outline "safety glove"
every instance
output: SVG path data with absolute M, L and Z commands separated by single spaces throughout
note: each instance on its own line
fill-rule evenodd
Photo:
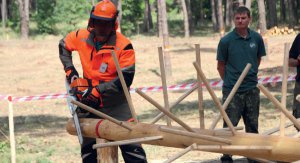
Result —
M 74 80 L 79 78 L 79 75 L 77 71 L 74 66 L 69 67 L 65 72 L 66 72 L 66 78 L 69 84 L 71 84 Z
M 99 109 L 99 108 L 103 107 L 103 105 L 101 95 L 98 90 L 94 87 L 90 87 L 86 90 L 85 90 L 82 96 L 82 100 L 81 101 L 82 103 L 87 105 L 95 109 Z

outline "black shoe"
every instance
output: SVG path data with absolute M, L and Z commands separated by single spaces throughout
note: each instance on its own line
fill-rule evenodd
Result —
M 233 163 L 233 161 L 231 155 L 228 155 L 224 154 L 221 158 L 221 162 L 224 163 Z

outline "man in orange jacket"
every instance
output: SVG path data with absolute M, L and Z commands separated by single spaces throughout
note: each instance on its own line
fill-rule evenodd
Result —
M 124 35 L 116 31 L 118 25 L 116 20 L 118 15 L 116 8 L 112 2 L 108 0 L 104 0 L 95 5 L 91 11 L 87 29 L 82 29 L 71 32 L 63 39 L 59 43 L 59 56 L 64 68 L 68 82 L 71 83 L 76 79 L 80 77 L 74 66 L 72 60 L 72 51 L 78 51 L 83 71 L 83 78 L 87 80 L 89 84 L 87 91 L 82 96 L 81 102 L 121 121 L 127 121 L 133 119 L 119 79 L 117 75 L 116 69 L 111 52 L 113 49 L 116 54 L 127 86 L 129 88 L 133 81 L 135 70 L 135 53 L 131 43 Z M 133 144 L 129 145 L 124 145 L 120 146 L 122 153 L 125 162 L 132 163 L 142 163 L 147 162 L 145 153 L 140 144 Z M 92 149 L 92 145 L 96 143 L 95 139 L 85 138 L 81 147 L 81 154 L 83 162 L 89 162 L 87 163 L 97 162 L 97 154 L 96 150 Z M 91 113 L 86 113 L 84 117 L 87 118 L 101 118 Z

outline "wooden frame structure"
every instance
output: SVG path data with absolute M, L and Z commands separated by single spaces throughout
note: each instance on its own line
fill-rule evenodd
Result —
M 252 65 L 249 64 L 246 66 L 228 98 L 222 105 L 211 88 L 200 66 L 200 56 L 197 56 L 197 62 L 193 63 L 197 72 L 199 83 L 203 82 L 220 112 L 220 116 L 214 121 L 209 129 L 205 129 L 203 108 L 199 105 L 200 123 L 200 128 L 192 128 L 171 113 L 170 109 L 180 102 L 192 92 L 198 88 L 200 84 L 192 88 L 171 105 L 169 105 L 166 86 L 166 79 L 163 72 L 163 53 L 161 48 L 159 48 L 161 71 L 164 94 L 164 106 L 162 106 L 153 99 L 138 89 L 136 92 L 143 97 L 161 111 L 151 124 L 137 122 L 133 123 L 119 121 L 92 108 L 73 100 L 72 103 L 103 118 L 104 119 L 80 119 L 82 134 L 87 137 L 106 139 L 113 142 L 102 143 L 94 145 L 93 148 L 98 148 L 109 147 L 133 143 L 140 143 L 179 148 L 185 149 L 165 162 L 171 162 L 188 152 L 192 150 L 196 150 L 245 156 L 263 162 L 281 161 L 286 162 L 294 162 L 300 160 L 300 153 L 296 152 L 300 150 L 300 139 L 295 137 L 288 137 L 284 135 L 284 128 L 293 125 L 300 129 L 300 123 L 287 110 L 285 104 L 286 99 L 282 98 L 281 103 L 262 85 L 258 83 L 258 87 L 274 104 L 278 108 L 282 111 L 281 122 L 281 126 L 263 134 L 254 134 L 241 132 L 237 132 L 237 127 L 233 126 L 226 113 L 225 110 L 236 91 Z M 287 56 L 284 60 L 283 80 L 282 93 L 286 95 L 286 89 L 287 67 Z M 72 135 L 76 135 L 76 130 L 71 118 L 67 124 L 66 130 Z M 216 124 L 222 117 L 227 124 L 229 129 L 215 129 Z M 167 125 L 160 125 L 154 124 L 164 115 L 168 116 Z M 124 89 L 127 99 L 132 104 L 128 90 Z M 179 124 L 182 127 L 177 127 L 171 126 L 171 120 Z M 285 120 L 286 116 L 293 124 L 285 125 Z M 196 45 L 196 54 L 200 55 L 199 45 Z M 120 67 L 117 66 L 119 77 L 122 78 Z M 272 133 L 280 131 L 280 135 L 271 135 Z M 130 105 L 132 112 L 136 120 L 134 109 Z M 202 92 L 199 92 L 199 101 L 201 101 Z M 112 53 L 115 59 L 116 66 L 118 64 L 114 53 Z M 126 88 L 125 83 L 121 82 L 124 88 Z M 289 48 L 287 44 L 285 49 Z

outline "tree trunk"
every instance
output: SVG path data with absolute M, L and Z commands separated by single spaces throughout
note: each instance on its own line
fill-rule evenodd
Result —
M 212 13 L 211 17 L 212 17 L 213 28 L 214 32 L 217 32 L 218 30 L 217 20 L 216 17 L 216 13 L 215 0 L 211 0 L 211 7 Z
M 158 9 L 160 14 L 159 15 L 159 21 L 161 24 L 161 28 L 163 40 L 164 51 L 164 55 L 165 65 L 166 75 L 167 77 L 171 77 L 172 75 L 171 65 L 171 61 L 169 53 L 169 47 L 170 49 L 169 42 L 168 24 L 167 19 L 166 4 L 165 0 L 158 0 Z
M 2 0 L 1 11 L 2 21 L 2 25 L 3 31 L 5 31 L 7 16 L 7 9 L 6 0 Z
M 259 13 L 259 26 L 260 32 L 262 36 L 266 33 L 266 20 L 265 7 L 264 0 L 257 0 Z
M 117 7 L 118 11 L 119 11 L 118 16 L 118 29 L 117 29 L 121 34 L 121 29 L 122 15 L 122 0 L 119 0 Z
M 181 0 L 182 10 L 183 10 L 184 22 L 184 26 L 185 36 L 186 38 L 190 37 L 189 25 L 188 16 L 187 9 L 186 5 L 185 0 Z
M 159 0 L 157 2 L 157 11 L 156 9 L 157 13 L 157 23 L 158 35 L 159 37 L 163 37 L 162 28 L 162 21 L 161 17 L 162 13 L 160 12 L 162 12 L 160 2 L 159 4 Z
M 145 4 L 144 17 L 144 26 L 143 31 L 147 33 L 148 32 L 153 28 L 153 24 L 152 19 L 151 10 L 149 0 L 145 0 Z
M 269 18 L 268 21 L 268 28 L 273 28 L 271 27 L 277 26 L 277 18 L 276 5 L 276 1 L 272 0 L 267 0 L 268 12 L 269 12 L 268 17 Z
M 286 21 L 286 0 L 280 0 L 280 12 L 281 10 L 280 15 L 280 20 L 282 23 Z
M 233 11 L 232 4 L 232 0 L 227 0 L 226 3 L 226 11 L 225 24 L 227 27 L 231 27 L 233 24 L 233 18 L 232 20 L 233 16 Z
M 194 30 L 193 16 L 191 8 L 191 4 L 190 0 L 186 0 L 186 6 L 188 18 L 189 28 L 189 34 L 193 34 Z
M 218 7 L 217 5 L 218 17 L 218 19 L 219 31 L 222 38 L 224 34 L 224 27 L 223 12 L 223 8 L 222 1 L 220 0 L 216 1 L 219 3 L 217 3 Z
M 24 39 L 28 39 L 29 29 L 29 0 L 18 0 L 19 10 L 21 21 L 21 38 Z
M 246 2 L 245 6 L 251 11 L 251 4 L 252 0 L 246 0 Z
M 199 6 L 200 10 L 200 24 L 203 24 L 204 18 L 204 11 L 203 4 L 203 0 L 200 0 L 199 4 L 200 8 Z
M 288 1 L 288 11 L 289 15 L 288 13 L 289 17 L 289 27 L 292 28 L 296 25 L 297 21 L 296 23 L 295 8 L 295 4 L 294 2 L 296 1 L 292 0 L 288 0 L 287 3 Z
M 95 4 L 94 0 L 91 0 L 93 7 Z

